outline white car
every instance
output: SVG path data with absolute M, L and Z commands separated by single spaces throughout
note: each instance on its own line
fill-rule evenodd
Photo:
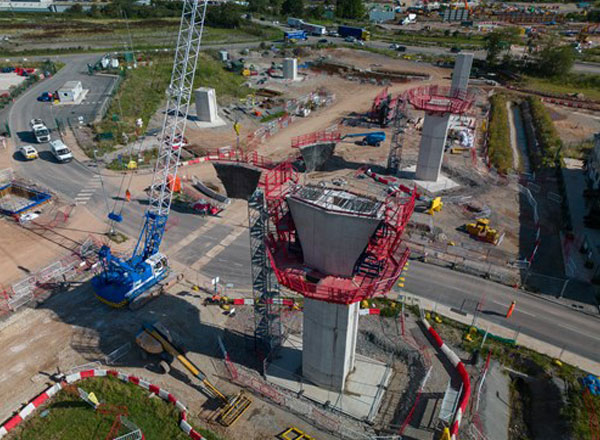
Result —
M 53 154 L 57 161 L 62 163 L 69 162 L 73 159 L 72 153 L 66 145 L 60 140 L 55 140 L 50 142 L 50 146 L 52 154 Z
M 19 151 L 22 156 L 27 160 L 33 160 L 38 158 L 39 157 L 38 152 L 33 146 L 29 145 L 24 145 L 19 147 Z

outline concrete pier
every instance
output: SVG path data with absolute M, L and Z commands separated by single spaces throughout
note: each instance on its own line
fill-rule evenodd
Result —
M 308 172 L 323 170 L 325 163 L 333 156 L 336 144 L 332 142 L 327 143 L 312 144 L 300 147 L 300 151 L 305 164 L 306 170 Z
M 435 114 L 426 114 L 424 120 L 415 177 L 418 180 L 437 182 L 440 173 L 449 124 L 450 114 L 437 115 Z
M 381 221 L 380 202 L 338 190 L 313 187 L 303 187 L 301 191 L 293 194 L 287 200 L 298 234 L 302 248 L 304 263 L 324 274 L 342 277 L 352 277 L 356 263 Z
M 200 87 L 194 91 L 196 111 L 197 113 L 197 118 L 199 121 L 213 123 L 217 122 L 218 117 L 217 110 L 217 103 L 215 90 L 212 88 Z
M 426 112 L 424 120 L 417 164 L 415 176 L 416 180 L 424 181 L 435 182 L 439 179 L 450 119 L 450 113 L 436 113 Z M 466 93 L 473 60 L 473 54 L 467 53 L 457 55 L 452 76 L 451 95 L 457 95 L 462 93 Z
M 349 373 L 354 369 L 358 322 L 359 303 L 348 305 L 336 304 L 305 298 L 304 303 L 302 373 L 304 377 L 322 388 L 338 391 L 343 391 Z
M 261 169 L 247 164 L 220 162 L 211 162 L 215 169 L 218 177 L 221 181 L 229 198 L 234 198 L 248 200 L 258 185 L 262 173 Z
M 285 58 L 283 62 L 283 78 L 289 80 L 294 80 L 294 81 L 298 79 L 297 70 L 297 58 Z

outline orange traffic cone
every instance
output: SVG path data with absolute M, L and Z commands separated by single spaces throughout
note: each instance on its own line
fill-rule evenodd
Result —
M 516 302 L 514 301 L 512 301 L 510 306 L 509 307 L 508 312 L 507 310 L 506 318 L 509 318 L 511 316 L 514 311 L 516 304 Z

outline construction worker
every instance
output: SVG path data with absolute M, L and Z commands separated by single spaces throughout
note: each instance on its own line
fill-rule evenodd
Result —
M 130 202 L 131 200 L 131 194 L 128 188 L 125 193 L 125 198 L 127 202 Z
M 506 315 L 506 318 L 509 318 L 512 314 L 514 311 L 516 304 L 517 303 L 513 300 L 510 305 Z

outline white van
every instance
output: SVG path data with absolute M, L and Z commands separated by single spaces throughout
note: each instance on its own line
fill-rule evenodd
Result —
M 52 154 L 53 154 L 57 161 L 62 163 L 66 162 L 70 162 L 73 158 L 72 154 L 68 147 L 60 140 L 55 140 L 50 142 L 50 146 Z

